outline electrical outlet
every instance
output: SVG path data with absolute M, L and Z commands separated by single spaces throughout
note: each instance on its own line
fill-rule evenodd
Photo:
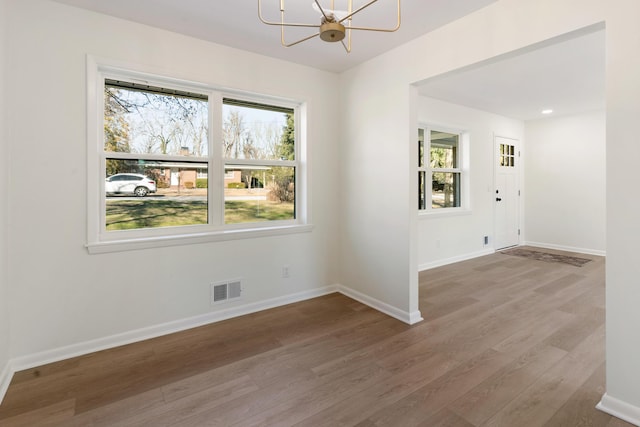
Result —
M 290 277 L 289 266 L 287 265 L 283 265 L 282 270 L 282 277 L 284 278 L 288 278 Z

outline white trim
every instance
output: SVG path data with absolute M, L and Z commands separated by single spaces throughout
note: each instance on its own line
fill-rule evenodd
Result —
M 421 129 L 424 131 L 423 140 L 424 147 L 423 158 L 423 166 L 418 168 L 418 172 L 425 172 L 427 177 L 428 191 L 428 196 L 425 201 L 425 209 L 418 208 L 419 214 L 427 216 L 432 215 L 444 216 L 470 213 L 470 184 L 469 180 L 470 172 L 469 162 L 470 154 L 469 150 L 470 144 L 470 132 L 461 127 L 455 127 L 424 122 L 418 122 L 418 133 Z M 430 163 L 431 131 L 435 131 L 452 134 L 458 136 L 458 148 L 457 161 L 458 167 L 454 168 L 431 168 Z M 460 175 L 459 207 L 436 208 L 432 208 L 432 199 L 433 195 L 431 185 L 431 178 L 434 173 L 456 173 Z
M 306 232 L 311 230 L 309 209 L 308 160 L 306 156 L 306 101 L 288 99 L 215 86 L 211 84 L 179 79 L 155 73 L 144 66 L 86 55 L 87 136 L 87 236 L 88 253 L 103 253 L 226 240 Z M 105 175 L 105 159 L 113 157 L 127 159 L 152 159 L 160 161 L 181 161 L 186 157 L 177 155 L 155 155 L 105 152 L 103 140 L 103 99 L 102 94 L 106 77 L 130 81 L 141 80 L 158 86 L 206 94 L 209 106 L 208 156 L 188 159 L 208 164 L 208 171 L 219 169 L 220 173 L 209 173 L 208 210 L 208 224 L 142 229 L 105 231 L 105 217 L 104 180 L 99 177 Z M 224 98 L 247 100 L 288 108 L 294 111 L 296 127 L 295 161 L 268 160 L 224 159 L 221 150 L 215 148 L 221 146 L 221 132 L 215 131 L 222 128 L 222 111 Z M 295 182 L 296 218 L 291 220 L 280 220 L 234 224 L 224 224 L 224 168 L 226 164 L 241 165 L 291 167 L 295 168 Z
M 419 271 L 423 271 L 467 260 L 483 256 L 494 254 L 495 250 L 492 248 L 488 249 L 484 249 L 480 251 L 461 255 L 445 259 L 438 260 L 431 262 L 426 263 L 419 265 Z
M 7 391 L 14 374 L 16 370 L 13 367 L 11 361 L 8 361 L 0 375 L 0 404 L 1 404 Z
M 566 251 L 571 252 L 593 255 L 600 256 L 606 256 L 606 251 L 593 249 L 573 247 L 569 246 L 546 243 L 535 242 L 525 241 L 523 245 L 535 247 Z
M 524 197 L 522 196 L 524 189 L 524 184 L 523 179 L 525 171 L 524 166 L 524 159 L 521 154 L 524 149 L 524 144 L 519 138 L 493 133 L 492 159 L 493 177 L 493 190 L 497 191 L 497 181 L 499 168 L 498 163 L 498 155 L 497 148 L 498 144 L 497 139 L 504 139 L 512 141 L 515 148 L 518 154 L 513 172 L 516 175 L 518 192 L 517 207 L 517 224 L 518 230 L 517 245 L 521 245 L 524 237 L 524 230 L 523 223 L 525 210 L 524 209 Z M 497 221 L 497 206 L 494 201 L 492 204 L 494 237 L 494 242 L 497 235 L 498 226 Z M 495 195 L 492 190 L 492 201 Z M 498 249 L 504 249 L 510 246 L 506 246 Z
M 111 348 L 129 344 L 225 320 L 232 318 L 318 297 L 336 292 L 336 286 L 329 286 L 321 288 L 287 295 L 258 302 L 241 305 L 223 310 L 208 313 L 188 318 L 126 332 L 97 339 L 83 342 L 16 358 L 10 361 L 11 369 L 14 372 L 35 367 Z
M 423 210 L 419 210 L 418 216 L 419 220 L 433 219 L 438 218 L 445 217 L 443 216 L 449 217 L 467 215 L 473 214 L 472 210 L 467 208 L 459 207 L 453 208 L 444 208 L 432 209 L 429 211 Z
M 410 325 L 417 323 L 423 320 L 423 319 L 419 310 L 412 312 L 406 312 L 379 300 L 342 285 L 337 285 L 337 291 L 348 297 L 360 302 L 374 309 L 390 316 Z
M 602 397 L 601 401 L 596 405 L 596 409 L 640 427 L 640 407 L 635 406 L 611 396 L 606 393 Z
M 258 302 L 241 305 L 223 310 L 208 313 L 188 318 L 126 332 L 45 351 L 12 359 L 8 361 L 0 376 L 0 404 L 4 397 L 15 372 L 92 353 L 186 330 L 249 314 L 338 292 L 361 303 L 410 325 L 423 321 L 420 311 L 408 312 L 400 310 L 395 307 L 342 285 L 331 285 L 321 288 L 295 293 Z
M 409 319 L 408 324 L 411 325 L 418 323 L 424 320 L 419 309 L 414 311 L 409 313 Z
M 256 238 L 310 232 L 314 229 L 313 225 L 308 224 L 306 225 L 293 225 L 276 227 L 272 226 L 270 227 L 247 229 L 229 229 L 224 231 L 162 236 L 123 240 L 105 241 L 90 243 L 86 245 L 87 249 L 90 254 L 97 254 L 164 247 L 195 244 L 211 242 Z

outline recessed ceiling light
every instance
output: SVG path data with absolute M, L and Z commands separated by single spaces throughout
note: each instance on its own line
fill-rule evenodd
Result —
M 542 110 L 541 113 L 547 115 L 553 113 L 553 110 L 551 109 L 544 109 L 546 110 Z

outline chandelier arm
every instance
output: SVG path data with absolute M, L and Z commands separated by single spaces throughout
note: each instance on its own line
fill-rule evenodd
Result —
M 281 22 L 269 21 L 263 18 L 262 13 L 261 0 L 258 0 L 258 16 L 261 22 L 268 25 L 277 26 L 303 27 L 315 28 L 319 28 L 321 25 L 306 24 L 300 23 L 289 23 Z
M 325 19 L 328 20 L 329 20 L 329 18 L 320 4 L 318 0 L 314 0 L 315 2 L 315 3 Z M 378 0 L 374 0 L 376 1 Z
M 340 41 L 342 45 L 347 53 L 350 53 L 350 50 L 344 42 L 344 40 L 342 40 Z
M 314 0 L 315 4 L 322 14 L 324 18 L 320 25 L 297 23 L 291 23 L 285 22 L 285 17 L 284 0 L 280 0 L 280 7 L 281 21 L 277 22 L 266 20 L 262 14 L 262 0 L 258 0 L 258 15 L 261 22 L 267 25 L 280 26 L 281 30 L 281 44 L 285 47 L 290 47 L 319 36 L 325 41 L 337 41 L 332 39 L 337 38 L 341 43 L 346 52 L 350 54 L 351 48 L 351 30 L 357 30 L 383 32 L 393 32 L 399 30 L 401 23 L 401 0 L 397 0 L 397 25 L 393 28 L 351 27 L 352 16 L 377 2 L 377 0 L 371 0 L 367 3 L 351 13 L 352 4 L 349 0 L 349 14 L 337 22 L 332 12 L 328 16 L 318 0 Z M 284 27 L 294 27 L 321 28 L 320 33 L 313 34 L 288 44 L 285 40 Z M 345 37 L 345 33 L 347 33 L 348 38 L 346 44 L 343 38 Z M 341 23 L 348 19 L 348 23 L 346 26 Z
M 349 29 L 360 30 L 372 31 L 385 32 L 395 32 L 400 28 L 401 24 L 401 0 L 397 0 L 397 22 L 395 27 L 388 29 L 384 29 L 368 27 L 355 27 L 349 26 Z M 360 8 L 341 20 L 340 19 L 341 24 L 345 19 L 349 19 L 353 15 L 358 12 L 372 4 L 378 0 L 374 0 L 367 4 L 366 4 Z
M 287 47 L 291 47 L 303 42 L 319 36 L 319 33 L 306 37 L 291 43 L 287 44 L 284 39 L 284 26 L 281 31 L 281 42 L 282 46 Z
M 277 26 L 298 27 L 316 28 L 320 28 L 320 25 L 309 24 L 295 23 L 291 23 L 262 21 L 264 23 L 268 25 Z
M 384 32 L 394 32 L 398 30 L 400 26 L 399 23 L 397 26 L 391 29 L 385 29 L 366 27 L 348 27 L 348 29 L 357 30 L 371 31 Z
M 347 43 L 345 43 L 344 39 L 340 41 L 346 52 L 348 55 L 351 51 L 351 26 L 352 18 L 348 18 L 348 21 L 346 27 L 345 26 L 346 30 L 345 32 L 347 37 Z M 349 0 L 349 10 L 351 10 L 351 4 L 352 6 L 351 0 Z
M 349 53 L 351 52 L 351 33 L 349 30 L 348 35 L 348 44 L 345 44 L 344 40 L 342 40 L 340 41 L 346 52 Z
M 368 7 L 374 3 L 378 1 L 379 0 L 371 0 L 371 1 L 362 6 L 354 11 L 350 12 L 350 14 L 346 16 L 339 20 L 340 23 L 344 22 L 343 21 L 348 19 L 352 17 L 352 16 Z

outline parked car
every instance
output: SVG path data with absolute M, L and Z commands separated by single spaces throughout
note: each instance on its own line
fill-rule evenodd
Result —
M 113 175 L 105 179 L 105 191 L 107 195 L 112 194 L 131 194 L 139 197 L 143 197 L 150 193 L 155 193 L 157 189 L 155 181 L 152 180 L 144 175 L 132 173 L 121 173 Z

